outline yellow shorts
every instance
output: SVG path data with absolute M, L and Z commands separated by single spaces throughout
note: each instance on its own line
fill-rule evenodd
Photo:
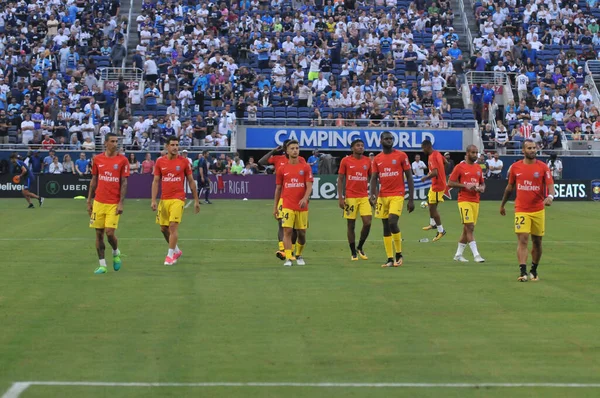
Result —
M 306 230 L 308 227 L 308 211 L 297 211 L 283 208 L 281 212 L 282 216 L 282 228 L 291 228 L 301 230 Z
M 117 215 L 117 204 L 104 204 L 94 200 L 93 205 L 92 213 L 90 219 L 90 228 L 99 229 L 109 228 L 116 229 L 118 228 L 118 226 L 120 215 Z
M 519 212 L 515 213 L 515 233 L 525 233 L 537 236 L 544 236 L 545 232 L 545 210 L 539 210 L 541 211 L 527 213 L 523 212 Z
M 278 203 L 277 207 L 278 211 L 277 219 L 281 220 L 283 216 L 282 214 L 283 204 L 283 200 L 281 197 L 278 202 Z
M 478 219 L 479 207 L 479 203 L 469 202 L 464 201 L 462 202 L 458 202 L 458 205 L 462 224 L 472 224 L 476 225 Z
M 156 223 L 162 226 L 168 226 L 172 222 L 181 223 L 185 202 L 181 200 L 177 199 L 168 199 L 166 200 L 160 200 L 157 211 Z
M 388 218 L 390 214 L 393 214 L 399 216 L 402 214 L 404 199 L 404 197 L 400 196 L 391 196 L 389 197 L 378 197 L 377 202 L 375 208 L 375 217 L 380 219 L 384 219 Z
M 361 198 L 345 198 L 344 218 L 354 220 L 357 218 L 357 214 L 359 213 L 361 217 L 368 216 L 372 216 L 372 209 L 368 197 Z
M 428 204 L 432 205 L 433 203 L 434 205 L 439 203 L 444 202 L 444 192 L 437 192 L 433 191 L 430 187 L 428 194 Z
M 311 81 L 318 79 L 319 75 L 319 72 L 309 72 L 308 76 L 308 80 Z

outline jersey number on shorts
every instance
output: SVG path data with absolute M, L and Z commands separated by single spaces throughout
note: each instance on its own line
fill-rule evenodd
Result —
M 287 212 L 283 214 L 283 218 L 287 220 L 289 219 L 289 212 L 288 214 Z
M 525 220 L 524 216 L 516 216 L 515 219 L 515 225 L 523 225 L 525 224 Z
M 350 213 L 354 212 L 354 205 L 351 206 L 347 204 L 345 206 L 345 212 L 348 214 L 352 214 Z
M 90 217 L 90 224 L 93 224 L 96 220 L 96 212 L 93 212 Z

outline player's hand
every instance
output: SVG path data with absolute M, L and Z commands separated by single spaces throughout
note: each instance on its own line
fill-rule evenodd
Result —
M 370 195 L 369 200 L 371 207 L 374 207 L 376 205 L 377 201 L 377 196 L 371 196 Z
M 345 209 L 345 200 L 343 198 L 339 198 L 338 203 L 338 205 L 342 210 Z
M 308 199 L 304 199 L 304 198 L 300 200 L 299 203 L 300 208 L 302 208 L 302 209 L 306 207 L 307 207 L 308 203 Z
M 544 205 L 547 206 L 551 206 L 553 202 L 553 198 L 549 197 L 546 197 L 544 201 Z
M 117 207 L 116 213 L 117 215 L 121 215 L 123 212 L 123 204 L 121 203 L 119 203 Z
M 506 207 L 502 206 L 500 208 L 500 214 L 503 216 L 507 215 L 506 214 L 505 208 Z
M 409 213 L 413 212 L 415 208 L 414 201 L 414 199 L 409 199 L 407 206 L 407 209 Z
M 472 183 L 469 183 L 465 184 L 466 189 L 472 191 L 476 191 L 477 189 L 477 185 Z
M 276 205 L 274 208 L 273 214 L 276 220 L 279 220 L 279 211 Z
M 278 145 L 278 146 L 274 148 L 273 152 L 278 152 L 283 150 L 281 149 L 283 149 L 281 145 Z
M 485 189 L 485 186 L 477 186 L 476 191 L 480 193 L 484 193 Z
M 87 201 L 87 207 L 88 215 L 91 216 L 93 207 L 93 203 L 91 201 Z
M 194 202 L 194 208 L 195 214 L 198 214 L 200 211 L 200 204 L 198 200 Z
M 157 204 L 155 200 L 154 199 L 151 203 L 151 209 L 154 211 L 158 210 L 157 209 Z

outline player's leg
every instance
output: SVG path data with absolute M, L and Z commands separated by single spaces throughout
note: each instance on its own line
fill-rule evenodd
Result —
M 306 265 L 305 261 L 303 257 L 303 250 L 306 244 L 306 229 L 295 229 L 297 236 L 296 252 L 295 254 L 297 265 Z
M 401 266 L 403 262 L 402 249 L 402 237 L 399 226 L 399 215 L 390 213 L 388 220 L 389 227 L 392 237 L 395 255 L 394 261 L 394 266 Z
M 461 235 L 459 239 L 457 250 L 454 257 L 454 261 L 464 262 L 468 262 L 468 261 L 464 256 L 463 254 L 466 247 L 469 241 L 468 239 L 469 233 L 468 226 L 473 224 L 464 224 L 464 220 L 463 222 L 463 229 Z
M 169 225 L 161 225 L 160 228 L 161 228 L 161 232 L 167 243 L 168 245 L 170 241 L 170 238 Z
M 207 178 L 204 188 L 205 199 L 204 203 L 207 204 L 212 204 L 212 203 L 209 198 L 209 196 L 211 192 L 211 185 Z
M 280 197 L 280 199 L 277 206 L 278 210 L 278 214 L 279 213 L 277 218 L 278 222 L 278 250 L 276 253 L 276 257 L 280 259 L 281 260 L 285 260 L 285 252 L 283 240 L 284 232 L 283 234 L 282 217 L 283 201 Z
M 99 265 L 94 272 L 96 274 L 103 274 L 107 272 L 105 256 L 104 230 L 103 228 L 97 228 L 95 236 L 96 236 L 96 248 L 99 261 Z
M 355 229 L 356 219 L 347 219 L 347 237 L 349 245 L 350 251 L 351 249 L 351 260 L 357 262 L 358 258 L 356 250 L 355 233 Z
M 532 281 L 539 281 L 537 269 L 542 255 L 542 236 L 535 235 L 531 234 L 532 245 L 532 249 L 531 253 L 532 259 L 532 264 L 530 272 L 530 277 Z
M 30 192 L 24 187 L 22 190 L 22 194 L 27 202 L 28 204 L 28 208 L 34 208 L 34 206 L 31 202 L 30 196 Z
M 367 261 L 368 258 L 365 253 L 363 247 L 369 235 L 371 227 L 372 219 L 372 215 L 361 215 L 362 223 L 363 223 L 357 248 L 357 252 L 360 258 Z
M 386 217 L 386 219 L 382 219 L 383 230 L 383 234 L 384 246 L 386 254 L 386 263 L 381 266 L 383 267 L 394 267 L 395 262 L 394 261 L 394 250 L 393 245 L 392 234 L 390 228 L 389 221 Z
M 516 280 L 523 282 L 527 282 L 527 274 L 526 265 L 527 263 L 528 251 L 529 233 L 518 233 L 517 236 L 518 241 L 517 252 L 517 256 L 519 264 L 520 270 L 520 277 Z
M 119 271 L 122 265 L 122 262 L 120 257 L 121 253 L 118 247 L 118 240 L 116 236 L 116 229 L 107 227 L 105 230 L 106 236 L 109 243 L 112 248 L 113 263 L 113 267 L 114 271 Z
M 292 266 L 292 247 L 293 249 L 292 242 L 292 236 L 293 228 L 289 227 L 283 227 L 283 238 L 284 250 L 286 258 L 284 264 L 284 266 Z
M 434 221 L 436 225 L 437 232 L 436 236 L 431 240 L 434 242 L 442 238 L 446 233 L 443 227 L 440 214 L 438 210 L 438 207 L 440 200 L 439 196 L 444 194 L 440 192 L 435 192 L 436 198 L 436 203 L 433 205 L 429 205 L 430 216 Z
M 437 225 L 435 220 L 432 215 L 432 206 L 437 206 L 436 196 L 434 191 L 430 188 L 428 192 L 427 199 L 427 201 L 430 217 L 429 225 L 426 226 L 421 229 L 425 230 L 429 230 L 436 229 Z

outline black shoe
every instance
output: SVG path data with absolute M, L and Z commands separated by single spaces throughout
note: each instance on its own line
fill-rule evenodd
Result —
M 45 199 L 44 197 L 39 197 L 38 201 L 39 203 L 39 207 L 42 207 Z
M 207 204 L 211 204 L 213 203 L 209 200 L 205 200 L 204 203 Z
M 34 208 L 34 205 L 30 203 L 28 207 L 29 208 Z

